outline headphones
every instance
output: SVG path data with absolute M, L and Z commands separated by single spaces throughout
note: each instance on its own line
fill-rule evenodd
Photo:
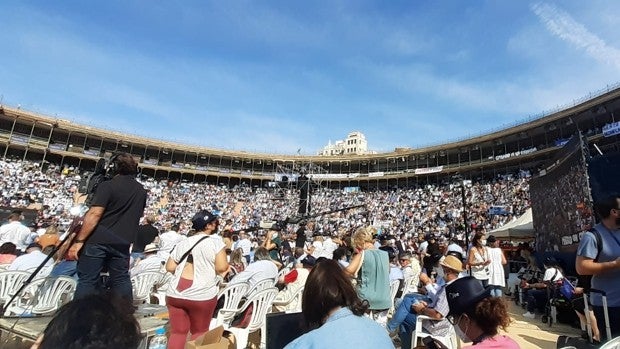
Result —
M 113 153 L 108 162 L 107 169 L 108 173 L 112 176 L 116 175 L 116 174 L 118 170 L 118 158 L 123 154 L 119 152 L 114 152 L 116 153 Z

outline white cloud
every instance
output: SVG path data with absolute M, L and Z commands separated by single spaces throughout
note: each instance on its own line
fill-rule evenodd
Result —
M 570 14 L 551 5 L 540 3 L 536 3 L 531 6 L 532 11 L 537 15 L 551 33 L 561 39 L 571 44 L 576 48 L 584 51 L 590 56 L 600 62 L 606 64 L 613 66 L 617 69 L 620 69 L 620 50 L 614 47 L 609 46 L 605 41 L 590 31 L 582 24 L 576 21 Z

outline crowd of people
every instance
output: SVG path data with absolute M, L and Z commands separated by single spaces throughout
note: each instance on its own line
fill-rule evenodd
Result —
M 170 321 L 170 348 L 182 348 L 189 333 L 194 339 L 207 331 L 218 306 L 218 284 L 224 279 L 231 285 L 246 283 L 253 286 L 268 278 L 281 290 L 278 299 L 284 299 L 304 287 L 302 309 L 306 322 L 306 334 L 289 345 L 293 348 L 323 342 L 327 329 L 333 326 L 352 326 L 376 333 L 377 345 L 394 344 L 409 348 L 419 315 L 427 316 L 421 325 L 428 334 L 442 338 L 451 327 L 464 342 L 473 341 L 475 347 L 519 348 L 510 338 L 498 334 L 498 328 L 506 328 L 510 322 L 502 296 L 505 283 L 504 266 L 507 262 L 495 239 L 487 233 L 518 216 L 529 207 L 528 176 L 523 173 L 500 176 L 490 180 L 473 182 L 466 187 L 468 203 L 467 222 L 463 221 L 460 188 L 452 182 L 381 191 L 364 192 L 319 188 L 312 193 L 313 212 L 338 211 L 291 224 L 260 228 L 268 221 L 295 217 L 297 190 L 287 187 L 276 197 L 267 189 L 240 185 L 232 188 L 204 183 L 174 182 L 136 176 L 136 168 L 130 157 L 121 155 L 113 179 L 102 184 L 67 255 L 75 263 L 73 276 L 79 277 L 76 299 L 88 299 L 98 284 L 97 277 L 104 266 L 110 273 L 110 288 L 126 299 L 131 300 L 128 278 L 152 266 L 173 274 L 166 290 Z M 25 230 L 20 212 L 14 212 L 0 230 L 0 250 L 10 250 L 12 243 L 16 254 L 46 256 L 42 243 L 53 248 L 70 218 L 68 210 L 79 195 L 77 189 L 83 175 L 78 169 L 50 165 L 44 170 L 29 161 L 0 161 L 6 185 L 1 202 L 14 208 L 39 208 L 39 217 Z M 474 309 L 464 308 L 459 290 L 468 290 L 466 303 L 477 304 Z M 541 304 L 536 292 L 530 292 L 528 309 Z M 464 243 L 465 225 L 474 232 L 470 247 Z M 331 344 L 355 340 L 344 336 L 332 340 Z M 391 287 L 395 281 L 398 286 L 395 302 Z M 339 210 L 362 204 L 363 208 Z M 468 268 L 472 277 L 462 275 Z M 278 274 L 285 267 L 289 268 L 285 274 Z M 126 160 L 130 169 L 123 172 Z M 125 207 L 121 215 L 116 207 Z
M 421 233 L 448 237 L 464 232 L 463 205 L 458 183 L 446 182 L 412 187 L 370 192 L 318 188 L 312 194 L 311 214 L 365 204 L 363 209 L 344 211 L 315 218 L 316 230 L 319 234 L 337 234 L 367 224 L 380 228 L 384 234 L 395 235 Z M 196 209 L 207 209 L 218 213 L 228 229 L 235 230 L 259 226 L 261 221 L 283 220 L 297 215 L 299 192 L 292 188 L 278 189 L 279 194 L 274 196 L 273 189 L 240 185 L 232 188 L 215 184 L 161 180 L 138 176 L 138 180 L 148 193 L 145 216 L 157 217 L 153 225 L 163 232 L 174 230 L 185 236 L 192 229 L 189 221 Z M 71 221 L 69 211 L 78 195 L 78 188 L 85 174 L 78 168 L 47 163 L 44 170 L 39 163 L 23 160 L 0 160 L 0 171 L 3 175 L 0 179 L 0 206 L 15 208 L 38 208 L 39 216 L 37 220 L 29 223 L 41 234 L 48 226 L 55 225 L 66 227 Z M 489 231 L 501 226 L 521 215 L 530 206 L 528 185 L 529 173 L 523 172 L 499 176 L 490 180 L 474 181 L 466 187 L 468 224 L 473 227 L 481 226 Z M 287 232 L 292 232 L 297 228 L 289 224 Z M 496 215 L 491 208 L 502 207 Z

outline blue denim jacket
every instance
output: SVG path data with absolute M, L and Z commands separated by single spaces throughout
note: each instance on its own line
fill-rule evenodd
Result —
M 322 326 L 298 338 L 286 346 L 285 349 L 314 349 L 343 349 L 341 348 L 370 349 L 393 349 L 394 346 L 386 330 L 378 324 L 366 316 L 357 316 L 353 314 L 349 308 L 342 308 L 332 314 Z

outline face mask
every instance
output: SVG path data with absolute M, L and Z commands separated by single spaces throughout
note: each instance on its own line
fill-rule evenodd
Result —
M 467 337 L 466 332 L 468 331 L 469 323 L 468 321 L 465 331 L 462 331 L 460 327 L 460 322 L 462 321 L 460 321 L 454 326 L 457 336 L 465 343 L 469 343 L 473 341 Z
M 487 241 L 485 240 L 481 240 L 481 244 L 482 246 L 486 246 L 487 245 Z

